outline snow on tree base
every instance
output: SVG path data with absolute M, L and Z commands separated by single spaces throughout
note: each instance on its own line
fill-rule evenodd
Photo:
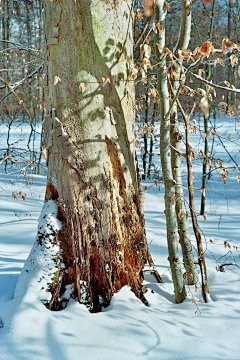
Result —
M 15 292 L 15 298 L 28 296 L 27 295 L 34 293 L 37 298 L 44 303 L 46 307 L 51 308 L 53 299 L 53 294 L 57 291 L 59 291 L 59 284 L 61 284 L 61 266 L 60 257 L 61 259 L 60 249 L 57 238 L 57 234 L 63 224 L 57 219 L 57 204 L 52 200 L 50 200 L 44 204 L 39 220 L 38 233 L 35 242 L 24 267 L 20 275 Z M 59 299 L 59 307 L 64 308 L 70 297 L 69 293 L 73 290 L 71 284 Z

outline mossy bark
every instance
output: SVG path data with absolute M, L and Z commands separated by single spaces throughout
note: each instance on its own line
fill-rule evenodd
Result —
M 134 86 L 129 76 L 130 66 L 126 60 L 126 54 L 132 59 L 132 2 L 128 0 L 77 0 L 65 0 L 52 2 L 45 0 L 46 64 L 46 87 L 47 113 L 44 124 L 48 172 L 46 199 L 56 200 L 58 207 L 58 216 L 63 225 L 58 237 L 61 250 L 61 260 L 63 264 L 60 296 L 67 284 L 74 283 L 74 294 L 81 303 L 85 303 L 91 311 L 95 312 L 108 305 L 113 294 L 125 285 L 129 285 L 138 297 L 144 299 L 142 291 L 143 268 L 148 256 L 143 213 L 141 187 L 136 167 L 134 143 Z M 79 87 L 81 82 L 87 86 L 83 93 Z M 111 81 L 104 84 L 104 79 Z

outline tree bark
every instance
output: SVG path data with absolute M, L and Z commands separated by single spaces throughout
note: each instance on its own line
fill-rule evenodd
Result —
M 145 232 L 140 181 L 136 169 L 134 141 L 134 86 L 131 80 L 129 65 L 126 60 L 126 54 L 132 58 L 132 2 L 121 0 L 65 0 L 52 2 L 45 0 L 46 66 L 46 90 L 47 112 L 44 123 L 45 145 L 47 152 L 47 164 L 48 168 L 46 200 L 54 200 L 58 207 L 58 218 L 63 223 L 57 237 L 61 252 L 60 260 L 62 264 L 58 280 L 52 289 L 52 299 L 48 304 L 51 309 L 60 308 L 59 300 L 67 285 L 74 284 L 74 294 L 80 303 L 85 303 L 92 312 L 100 311 L 102 307 L 109 305 L 112 295 L 126 285 L 130 285 L 136 296 L 144 300 L 142 289 L 143 267 L 147 261 L 148 251 Z M 86 89 L 83 93 L 84 85 L 79 89 L 80 82 L 86 84 Z
M 189 285 L 195 284 L 198 280 L 198 274 L 196 266 L 194 262 L 194 258 L 190 239 L 191 237 L 189 229 L 188 218 L 186 214 L 185 202 L 182 184 L 181 165 L 181 156 L 176 151 L 172 150 L 171 153 L 171 161 L 174 181 L 176 181 L 175 189 L 176 199 L 176 210 L 178 226 L 179 238 L 182 250 L 184 265 L 186 271 L 188 275 L 187 277 Z M 191 29 L 191 0 L 182 0 L 182 6 L 181 29 L 175 53 L 178 57 L 177 50 L 186 50 L 189 44 Z M 172 108 L 171 115 L 171 145 L 176 149 L 181 152 L 182 135 L 179 128 L 177 104 L 176 101 Z M 174 94 L 176 94 L 181 83 L 179 80 L 175 79 L 173 83 Z M 179 65 L 174 69 L 180 80 L 180 67 Z M 177 215 L 182 211 L 182 217 Z M 177 59 L 181 64 L 182 60 Z
M 160 21 L 163 26 L 163 30 L 161 38 L 157 33 L 155 36 L 155 59 L 157 66 L 157 88 L 160 101 L 160 115 L 161 119 L 160 132 L 160 148 L 161 162 L 165 191 L 165 212 L 167 227 L 167 239 L 168 243 L 169 259 L 172 276 L 174 287 L 176 302 L 181 303 L 186 298 L 186 294 L 178 251 L 178 241 L 176 225 L 177 222 L 175 210 L 175 183 L 172 172 L 170 153 L 170 117 L 166 115 L 169 113 L 169 98 L 167 74 L 165 68 L 166 62 L 163 56 L 158 54 L 159 53 L 156 43 L 157 41 L 163 50 L 165 46 L 165 31 L 163 18 L 164 10 L 163 11 L 164 2 L 159 1 L 155 7 L 155 20 Z
M 189 121 L 193 111 L 195 107 L 195 103 L 193 105 L 188 117 L 186 115 L 178 99 L 177 98 L 177 103 L 179 108 L 181 112 L 185 123 L 186 145 L 186 156 L 188 172 L 188 179 L 189 201 L 190 209 L 192 220 L 192 224 L 197 243 L 198 253 L 198 262 L 200 269 L 201 276 L 202 282 L 202 293 L 205 304 L 206 302 L 207 304 L 209 291 L 208 282 L 207 271 L 201 235 L 197 219 L 196 211 L 195 206 L 194 189 L 193 184 L 193 177 L 192 166 L 191 155 L 192 153 L 189 138 Z

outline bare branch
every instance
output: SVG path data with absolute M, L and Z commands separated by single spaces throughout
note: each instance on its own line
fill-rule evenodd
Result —
M 208 85 L 216 88 L 222 90 L 235 93 L 240 93 L 240 89 L 234 89 L 218 85 L 211 82 L 207 80 L 206 80 L 200 76 L 195 74 L 191 72 L 190 72 L 192 76 L 196 77 L 195 78 Z

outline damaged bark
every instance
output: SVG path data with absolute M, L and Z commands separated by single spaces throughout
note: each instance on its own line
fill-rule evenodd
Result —
M 132 1 L 80 0 L 66 0 L 50 2 L 44 0 L 46 37 L 46 114 L 44 124 L 44 131 L 48 170 L 46 200 L 54 200 L 58 208 L 58 218 L 62 223 L 62 228 L 57 234 L 61 257 L 61 282 L 55 285 L 48 307 L 57 310 L 61 308 L 61 297 L 67 285 L 73 284 L 73 296 L 86 305 L 92 312 L 96 312 L 109 305 L 112 295 L 126 285 L 130 286 L 135 294 L 145 302 L 142 285 L 144 265 L 150 257 L 146 240 L 144 222 L 140 181 L 136 169 L 134 142 L 134 87 L 130 77 L 130 66 L 126 60 L 126 54 L 132 59 Z M 79 86 L 82 82 L 87 87 L 85 91 Z

